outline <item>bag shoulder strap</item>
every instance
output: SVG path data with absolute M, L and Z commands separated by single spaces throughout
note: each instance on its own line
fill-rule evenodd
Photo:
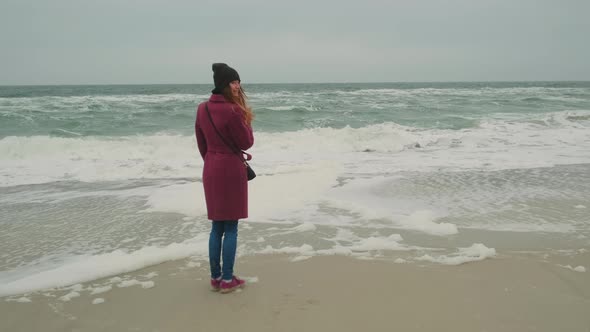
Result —
M 241 160 L 245 162 L 245 161 L 242 155 L 242 151 L 241 150 L 236 148 L 235 145 L 228 143 L 223 136 L 216 127 L 214 123 L 211 115 L 208 108 L 208 102 L 206 102 L 205 105 L 206 112 L 208 116 L 212 126 L 217 134 L 224 143 L 224 144 L 230 148 L 230 150 L 239 156 Z

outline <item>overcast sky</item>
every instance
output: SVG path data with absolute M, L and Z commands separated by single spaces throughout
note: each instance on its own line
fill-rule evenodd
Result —
M 280 0 L 171 0 L 167 1 L 143 0 L 0 0 L 0 84 L 90 84 L 161 83 L 208 83 L 212 81 L 211 62 L 225 62 L 238 70 L 244 83 L 462 81 L 564 80 L 590 80 L 590 0 L 416 0 L 412 1 Z

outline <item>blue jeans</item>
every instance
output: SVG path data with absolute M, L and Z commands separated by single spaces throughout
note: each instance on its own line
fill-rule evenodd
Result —
M 237 236 L 238 220 L 229 221 L 212 221 L 212 227 L 209 240 L 209 258 L 212 278 L 216 279 L 222 276 L 223 280 L 231 280 L 233 276 L 233 269 L 235 260 L 237 241 Z M 223 256 L 223 267 L 221 267 L 221 256 Z

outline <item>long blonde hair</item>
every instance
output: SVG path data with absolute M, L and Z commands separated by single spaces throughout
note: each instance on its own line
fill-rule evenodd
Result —
M 223 89 L 222 93 L 226 100 L 239 106 L 239 109 L 242 114 L 244 122 L 250 125 L 254 117 L 251 106 L 250 108 L 246 102 L 247 98 L 246 95 L 241 86 L 239 92 L 238 97 L 234 97 L 229 86 L 228 86 Z

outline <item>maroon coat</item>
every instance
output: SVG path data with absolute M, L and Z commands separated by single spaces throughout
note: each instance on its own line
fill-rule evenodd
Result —
M 209 220 L 236 220 L 248 217 L 248 184 L 245 166 L 239 156 L 232 151 L 222 140 L 218 135 L 212 125 L 206 111 L 205 102 L 198 105 L 195 126 L 195 131 L 199 150 L 204 162 L 203 173 L 202 177 Z M 214 123 L 217 129 L 227 142 L 242 150 L 248 150 L 253 144 L 254 140 L 251 126 L 245 123 L 237 105 L 227 102 L 223 95 L 213 94 L 209 99 L 208 108 Z

